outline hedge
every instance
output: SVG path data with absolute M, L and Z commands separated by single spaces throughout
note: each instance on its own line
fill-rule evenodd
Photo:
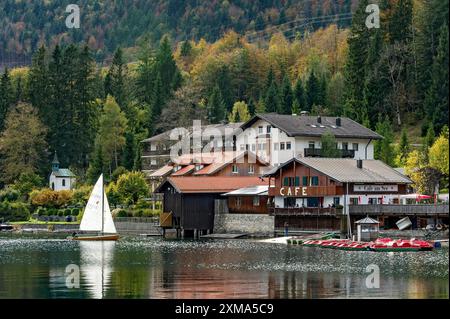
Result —
M 10 203 L 7 201 L 5 201 L 0 203 L 0 220 L 1 218 L 4 222 L 9 221 L 9 222 L 20 221 L 25 221 L 29 220 L 30 216 L 30 213 L 28 208 L 26 204 L 18 202 Z

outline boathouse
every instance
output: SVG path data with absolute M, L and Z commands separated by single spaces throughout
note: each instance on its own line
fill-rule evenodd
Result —
M 382 162 L 377 160 L 358 160 L 342 158 L 319 158 L 308 157 L 304 158 L 294 158 L 275 168 L 264 176 L 268 178 L 269 188 L 269 213 L 275 216 L 275 226 L 281 229 L 286 222 L 290 228 L 305 230 L 343 230 L 350 221 L 352 226 L 354 221 L 366 216 L 363 209 L 360 214 L 351 215 L 351 219 L 344 216 L 349 216 L 349 207 L 353 205 L 366 206 L 394 204 L 399 204 L 400 196 L 407 192 L 407 185 L 412 183 L 410 179 Z
M 267 185 L 267 182 L 256 176 L 169 176 L 154 192 L 163 194 L 163 210 L 160 223 L 163 229 L 176 229 L 179 236 L 188 237 L 197 236 L 213 232 L 214 224 L 215 211 L 221 209 L 220 203 L 223 202 L 223 194 L 242 188 L 253 186 Z

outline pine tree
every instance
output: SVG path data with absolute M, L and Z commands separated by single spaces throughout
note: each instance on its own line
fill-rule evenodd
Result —
M 293 94 L 294 96 L 294 100 L 293 104 L 297 104 L 298 109 L 296 114 L 299 114 L 300 111 L 305 110 L 306 110 L 306 99 L 305 92 L 302 81 L 299 76 L 296 82 Z
M 165 101 L 164 96 L 164 91 L 161 76 L 162 75 L 158 74 L 154 85 L 153 90 L 151 102 L 151 108 L 152 122 L 155 123 L 157 122 L 164 106 Z
M 226 111 L 226 107 L 223 100 L 219 87 L 216 85 L 213 90 L 212 93 L 209 98 L 207 104 L 208 113 L 208 117 L 211 123 L 219 123 L 225 119 Z
M 95 144 L 93 156 L 92 160 L 90 161 L 88 169 L 86 174 L 87 182 L 90 184 L 94 184 L 98 178 L 101 174 L 106 174 L 107 172 L 105 169 L 105 160 L 103 156 L 102 150 L 102 146 L 99 140 L 95 143 Z
M 129 131 L 125 132 L 125 144 L 123 152 L 122 159 L 121 163 L 123 167 L 130 171 L 133 169 L 136 151 L 136 146 L 135 137 L 133 133 Z
M 365 24 L 366 16 L 365 9 L 368 4 L 368 0 L 361 0 L 356 11 L 353 16 L 352 20 L 352 24 L 348 41 L 348 51 L 347 60 L 345 65 L 344 74 L 346 82 L 345 89 L 345 94 L 344 115 L 356 119 L 358 110 L 362 108 L 364 104 L 364 86 L 366 75 L 365 64 L 367 56 L 368 46 L 370 37 L 369 30 Z
M 275 81 L 273 81 L 268 90 L 265 97 L 264 102 L 266 112 L 270 112 L 269 113 L 273 112 L 277 113 L 280 112 L 281 108 L 280 103 L 280 99 L 278 89 Z
M 293 94 L 290 81 L 288 75 L 286 74 L 283 79 L 281 90 L 281 113 L 284 114 L 291 114 L 292 110 L 293 102 Z
M 113 96 L 123 111 L 127 112 L 128 100 L 129 96 L 128 83 L 129 80 L 128 75 L 128 69 L 126 64 L 123 58 L 123 52 L 121 48 L 118 48 L 115 52 L 113 58 L 112 63 L 106 77 L 105 82 L 105 95 L 109 95 Z
M 428 119 L 433 125 L 435 132 L 439 133 L 444 126 L 449 124 L 449 76 L 448 72 L 449 60 L 448 26 L 443 26 L 441 31 L 437 53 L 432 66 L 431 84 L 428 90 L 425 100 L 425 108 Z
M 411 148 L 408 137 L 407 131 L 406 129 L 402 129 L 400 140 L 398 148 L 399 164 L 402 164 L 403 167 L 406 163 L 406 161 L 411 150 Z
M 315 75 L 313 71 L 309 76 L 309 77 L 306 84 L 306 111 L 311 112 L 314 105 L 319 106 L 317 105 L 321 105 L 319 101 L 320 97 L 320 90 L 321 90 L 319 81 L 317 77 Z
M 262 114 L 266 113 L 266 109 L 264 99 L 261 97 L 260 97 L 256 105 L 255 110 L 255 114 Z
M 393 141 L 393 133 L 390 121 L 386 116 L 383 120 L 380 115 L 377 125 L 376 123 L 376 132 L 384 138 L 375 142 L 375 146 L 374 151 L 375 159 L 378 159 L 391 166 L 394 164 L 395 155 L 395 151 L 392 145 Z
M 173 57 L 172 50 L 168 37 L 165 35 L 161 41 L 160 46 L 156 54 L 155 59 L 155 69 L 158 75 L 160 76 L 162 85 L 162 97 L 165 102 L 171 93 L 173 87 L 175 74 L 179 71 L 175 61 Z
M 181 46 L 180 53 L 182 57 L 186 57 L 190 55 L 192 50 L 192 46 L 190 42 L 190 41 L 186 40 L 188 41 L 183 41 L 182 45 Z
M 10 79 L 9 72 L 7 68 L 5 68 L 5 70 L 0 80 L 0 132 L 3 130 L 8 110 L 13 101 L 13 96 L 12 87 Z

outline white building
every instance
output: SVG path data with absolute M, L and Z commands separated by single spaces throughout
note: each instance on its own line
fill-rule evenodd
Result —
M 75 182 L 75 176 L 70 169 L 65 169 L 59 168 L 60 164 L 57 157 L 56 152 L 55 153 L 54 158 L 52 162 L 52 171 L 49 178 L 49 185 L 51 189 L 56 191 L 65 190 L 69 190 L 74 188 Z
M 247 149 L 255 153 L 263 159 L 275 166 L 279 165 L 294 158 L 311 157 L 321 157 L 321 136 L 328 132 L 334 135 L 340 155 L 344 158 L 365 159 L 374 159 L 374 148 L 373 141 L 382 138 L 379 134 L 348 118 L 299 115 L 284 115 L 273 113 L 255 115 L 252 119 L 242 125 L 243 132 L 237 136 L 236 147 L 239 151 Z

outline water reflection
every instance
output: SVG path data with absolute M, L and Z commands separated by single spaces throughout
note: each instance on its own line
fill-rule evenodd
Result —
M 411 253 L 387 254 L 364 252 L 352 252 L 300 247 L 290 247 L 259 243 L 246 240 L 222 241 L 171 241 L 159 239 L 147 239 L 126 238 L 117 242 L 76 242 L 35 238 L 18 240 L 0 238 L 0 298 L 221 298 L 440 298 L 448 298 L 448 248 L 424 253 Z M 81 273 L 81 289 L 70 289 L 65 286 L 66 275 L 65 270 L 68 264 L 79 264 Z M 380 267 L 380 289 L 368 289 L 365 285 L 365 267 L 373 262 Z
M 114 251 L 116 242 L 112 241 L 79 241 L 80 249 L 80 266 L 81 276 L 87 286 L 92 298 L 97 299 L 101 299 L 105 297 L 104 293 L 105 287 L 109 287 L 113 268 Z

